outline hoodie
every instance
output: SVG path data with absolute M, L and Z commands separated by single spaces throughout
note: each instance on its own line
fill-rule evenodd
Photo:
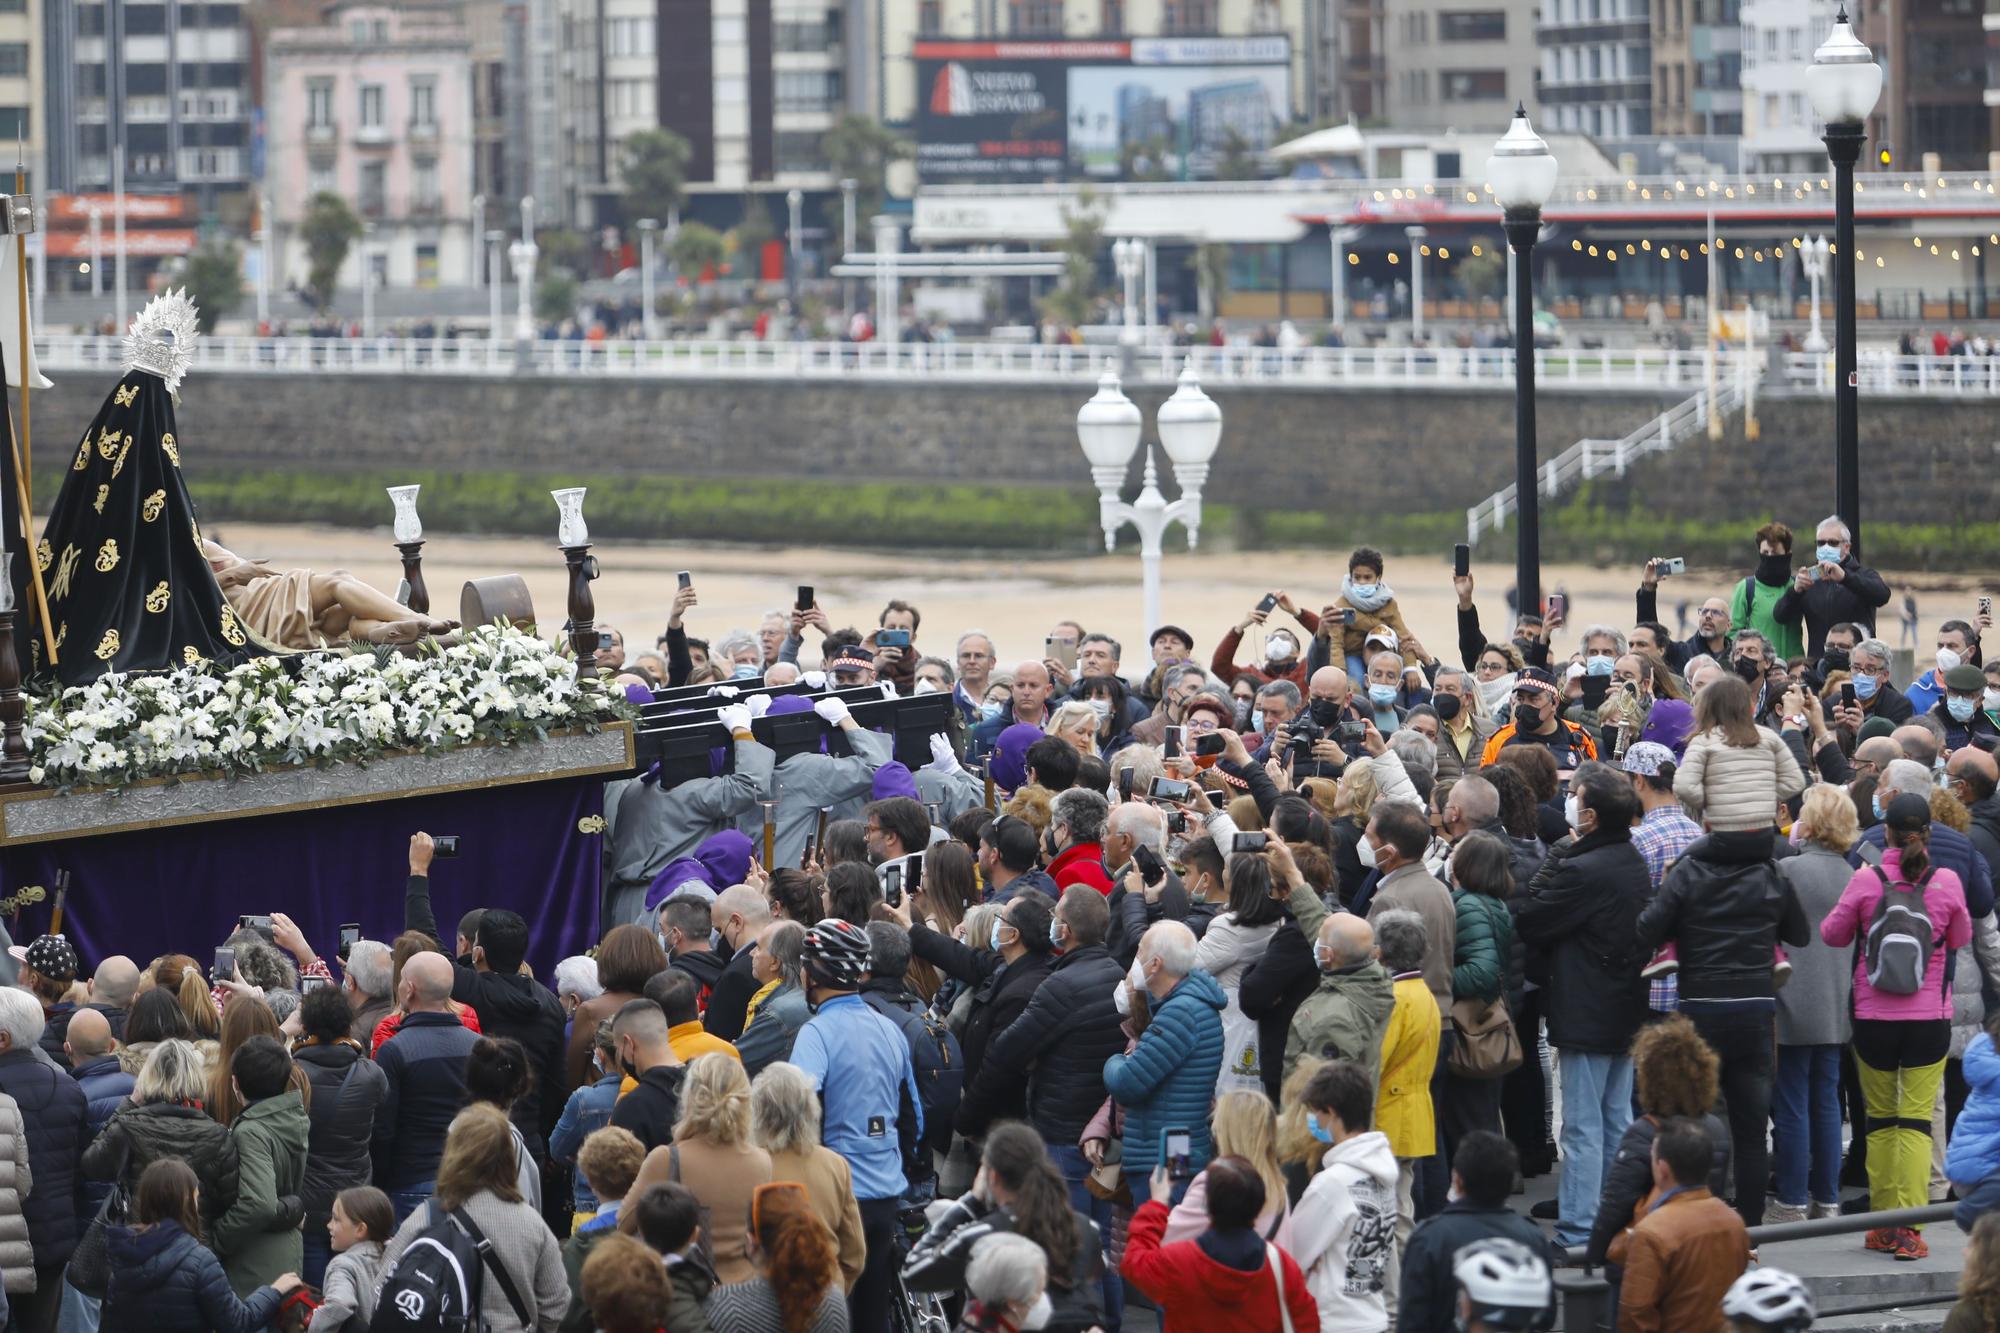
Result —
M 876 801 L 895 798 L 921 799 L 916 782 L 909 768 L 899 761 L 892 760 L 876 770 L 871 783 L 871 799 Z
M 996 786 L 1003 791 L 1012 793 L 1027 782 L 1025 759 L 1027 750 L 1045 734 L 1039 727 L 1025 723 L 1014 723 L 999 732 L 995 741 L 989 770 Z
M 1162 1333 L 1187 1333 L 1191 1330 L 1279 1330 L 1288 1322 L 1295 1333 L 1307 1333 L 1320 1327 L 1319 1311 L 1298 1264 L 1282 1250 L 1265 1244 L 1254 1232 L 1205 1232 L 1199 1239 L 1167 1245 L 1160 1244 L 1170 1210 L 1164 1204 L 1148 1201 L 1133 1214 L 1120 1272 L 1160 1308 Z M 1286 1314 L 1280 1314 L 1279 1299 L 1283 1298 Z M 1280 1273 L 1274 1277 L 1272 1263 L 1279 1265 Z
M 1319 986 L 1299 1007 L 1293 1017 L 1285 1048 L 1284 1073 L 1288 1079 L 1302 1056 L 1350 1060 L 1371 1071 L 1378 1071 L 1385 1032 L 1396 1003 L 1392 979 L 1379 962 L 1372 961 L 1321 975 Z
M 1383 1291 L 1385 1276 L 1395 1250 L 1397 1164 L 1385 1133 L 1370 1130 L 1330 1147 L 1293 1214 L 1294 1256 L 1305 1270 L 1307 1284 L 1320 1308 L 1322 1333 L 1381 1333 L 1388 1325 Z

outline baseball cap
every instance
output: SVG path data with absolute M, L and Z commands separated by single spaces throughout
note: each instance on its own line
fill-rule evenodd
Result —
M 1189 632 L 1179 626 L 1170 624 L 1162 624 L 1149 637 L 1149 646 L 1156 646 L 1162 636 L 1172 635 L 1178 638 L 1192 650 L 1195 640 Z
M 45 934 L 26 946 L 10 946 L 9 953 L 16 961 L 24 963 L 44 978 L 60 982 L 73 982 L 78 974 L 78 960 L 73 946 L 62 936 Z
M 1388 650 L 1396 650 L 1399 646 L 1399 636 L 1394 629 L 1386 625 L 1379 625 L 1369 631 L 1364 640 L 1364 645 L 1371 643 L 1380 643 Z
M 1621 767 L 1626 773 L 1647 776 L 1658 776 L 1662 766 L 1676 763 L 1673 751 L 1661 743 L 1641 741 L 1630 746 L 1623 757 Z
M 1908 833 L 1929 830 L 1931 823 L 1931 812 L 1929 802 L 1925 797 L 1912 793 L 1904 793 L 1896 796 L 1890 803 L 1885 813 L 1884 822 L 1889 829 L 1901 833 Z

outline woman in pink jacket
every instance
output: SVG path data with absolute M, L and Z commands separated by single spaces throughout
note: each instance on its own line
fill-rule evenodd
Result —
M 1953 871 L 1932 865 L 1929 854 L 1931 811 L 1923 796 L 1897 795 L 1885 813 L 1886 850 L 1882 864 L 1857 870 L 1820 930 L 1826 944 L 1841 948 L 1859 940 L 1854 988 L 1853 1048 L 1870 1123 L 1867 1155 L 1871 1208 L 1886 1209 L 1920 1206 L 1926 1202 L 1931 1158 L 1930 1123 L 1950 1044 L 1951 988 L 1946 976 L 1947 959 L 1971 940 L 1971 923 L 1961 883 Z M 1928 1247 L 1913 1227 L 1869 1231 L 1865 1247 L 1908 1261 L 1928 1257 Z M 1916 974 L 1923 943 L 1929 944 L 1920 979 Z

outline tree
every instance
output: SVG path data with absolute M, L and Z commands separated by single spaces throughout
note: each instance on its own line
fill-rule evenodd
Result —
M 1203 319 L 1213 319 L 1219 314 L 1222 302 L 1228 290 L 1229 264 L 1229 246 L 1212 242 L 1197 246 L 1189 261 L 1197 276 L 1199 312 Z
M 535 236 L 538 252 L 538 263 L 547 270 L 564 272 L 577 279 L 588 278 L 593 253 L 590 241 L 582 233 L 570 228 L 544 228 L 538 230 Z
M 1245 138 L 1232 127 L 1226 130 L 1221 157 L 1216 164 L 1216 178 L 1222 180 L 1250 180 L 1260 176 L 1260 156 Z
M 1060 285 L 1041 299 L 1041 306 L 1044 317 L 1076 327 L 1087 323 L 1094 309 L 1098 288 L 1098 260 L 1102 248 L 1105 208 L 1093 193 L 1086 189 L 1079 194 L 1075 209 L 1065 205 L 1062 212 L 1066 233 L 1062 248 L 1064 255 L 1064 272 Z
M 777 235 L 766 201 L 761 195 L 745 194 L 743 215 L 737 226 L 728 234 L 737 260 L 753 265 L 753 272 L 739 276 L 755 277 L 754 266 L 760 258 L 763 246 Z
M 881 211 L 886 195 L 886 178 L 891 163 L 911 157 L 914 151 L 912 144 L 868 117 L 850 113 L 842 115 L 823 137 L 822 150 L 835 180 L 855 179 L 858 240 L 870 233 L 870 219 Z M 825 214 L 830 236 L 841 238 L 844 225 L 844 200 L 837 195 L 828 201 Z
M 1144 141 L 1127 141 L 1120 145 L 1120 178 L 1127 181 L 1162 182 L 1173 179 L 1168 164 L 1170 149 L 1166 138 L 1155 135 Z
M 619 169 L 625 188 L 623 201 L 626 223 L 634 228 L 639 219 L 651 218 L 664 224 L 686 198 L 685 184 L 692 151 L 687 139 L 668 129 L 647 129 L 628 135 L 620 146 Z
M 558 267 L 542 272 L 537 281 L 534 296 L 534 306 L 537 317 L 544 322 L 554 324 L 572 318 L 577 312 L 579 284 L 574 276 Z
M 1469 297 L 1478 300 L 1498 293 L 1504 285 L 1504 259 L 1501 252 L 1489 240 L 1475 253 L 1469 252 L 1458 260 L 1454 271 L 1459 283 Z
M 699 222 L 683 222 L 668 247 L 668 254 L 682 276 L 692 281 L 699 279 L 703 272 L 721 266 L 727 255 L 725 237 L 713 228 Z
M 323 313 L 331 302 L 341 269 L 352 245 L 362 234 L 362 223 L 343 198 L 331 192 L 322 192 L 312 197 L 300 226 L 308 257 L 307 291 L 317 310 Z
M 242 254 L 239 247 L 228 241 L 209 241 L 189 256 L 183 274 L 183 281 L 189 297 L 197 307 L 199 328 L 204 334 L 213 332 L 218 321 L 241 304 L 243 295 Z

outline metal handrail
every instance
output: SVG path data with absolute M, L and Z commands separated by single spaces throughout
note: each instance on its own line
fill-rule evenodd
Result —
M 1779 1243 L 1886 1228 L 1910 1227 L 1954 1220 L 1955 1204 L 1941 1203 L 1908 1208 L 1851 1214 L 1794 1222 L 1766 1224 L 1747 1229 L 1752 1244 Z

